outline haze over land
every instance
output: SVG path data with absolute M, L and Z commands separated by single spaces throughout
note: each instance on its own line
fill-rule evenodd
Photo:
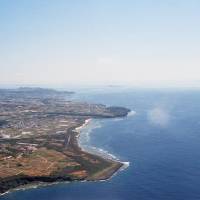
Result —
M 145 0 L 140 1 L 122 0 L 83 1 L 79 0 L 73 1 L 63 1 L 36 0 L 32 1 L 1 1 L 0 6 L 0 21 L 1 25 L 0 42 L 0 67 L 1 71 L 0 76 L 0 84 L 65 84 L 72 83 L 97 84 L 101 83 L 108 84 L 118 84 L 125 83 L 139 85 L 137 84 L 150 83 L 156 85 L 166 85 L 170 82 L 173 87 L 177 81 L 181 85 L 199 85 L 200 75 L 199 61 L 200 33 L 200 16 L 199 12 L 200 2 L 196 0 L 161 1 L 155 0 L 151 1 Z

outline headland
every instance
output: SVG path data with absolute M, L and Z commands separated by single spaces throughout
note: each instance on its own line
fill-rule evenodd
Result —
M 49 89 L 47 90 L 38 88 L 34 89 L 23 88 L 18 90 L 0 90 L 0 193 L 2 194 L 10 190 L 22 187 L 44 183 L 44 184 L 67 181 L 81 181 L 85 180 L 89 181 L 104 180 L 109 178 L 124 165 L 119 161 L 99 156 L 85 151 L 79 146 L 77 138 L 79 134 L 79 128 L 83 126 L 90 118 L 106 118 L 125 117 L 129 113 L 129 109 L 121 107 L 107 107 L 101 104 L 89 104 L 85 102 L 66 101 L 64 96 L 74 94 L 71 92 L 60 92 Z

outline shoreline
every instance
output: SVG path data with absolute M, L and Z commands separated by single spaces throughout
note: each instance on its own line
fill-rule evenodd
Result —
M 75 140 L 75 144 L 77 149 L 80 149 L 80 151 L 86 154 L 88 154 L 94 157 L 97 157 L 108 162 L 110 162 L 111 166 L 99 171 L 95 174 L 91 176 L 87 177 L 83 180 L 76 179 L 67 181 L 59 181 L 45 182 L 41 181 L 41 182 L 29 183 L 26 185 L 22 185 L 15 188 L 13 188 L 9 190 L 4 193 L 0 194 L 0 196 L 3 196 L 16 191 L 25 190 L 48 186 L 55 185 L 61 183 L 81 182 L 86 182 L 90 181 L 94 182 L 99 181 L 105 181 L 109 180 L 119 172 L 127 168 L 129 164 L 126 167 L 126 163 L 128 162 L 123 162 L 117 159 L 104 156 L 103 156 L 100 154 L 96 154 L 93 152 L 91 152 L 82 148 L 79 141 L 79 137 L 81 133 L 81 129 L 82 129 L 87 126 L 92 119 L 93 118 L 89 118 L 84 120 L 84 123 L 74 128 L 72 131 L 74 133 L 73 136 Z M 98 147 L 97 150 L 99 151 Z
M 118 159 L 114 156 L 109 156 L 109 154 L 105 155 L 107 154 L 102 155 L 101 151 L 97 148 L 96 147 L 97 152 L 93 152 L 88 149 L 84 149 L 81 145 L 79 140 L 81 132 L 81 129 L 85 128 L 89 123 L 90 121 L 91 123 L 92 118 L 88 118 L 84 120 L 84 123 L 77 127 L 72 131 L 76 133 L 75 139 L 76 138 L 77 149 L 78 148 L 84 153 L 92 155 L 93 157 L 97 157 L 110 163 L 111 166 L 108 167 L 91 176 L 90 176 L 83 181 L 104 181 L 108 180 L 114 176 L 117 172 L 126 168 L 127 168 L 126 162 L 123 162 Z
M 84 145 L 89 148 L 88 149 L 83 147 L 80 142 L 81 130 L 87 126 L 92 120 L 92 118 L 89 118 L 85 120 L 85 123 L 78 127 L 73 130 L 77 133 L 78 133 L 77 138 L 77 142 L 78 146 L 83 152 L 87 152 L 92 154 L 95 155 L 99 156 L 105 159 L 111 160 L 117 162 L 126 163 L 128 162 L 123 162 L 114 155 L 108 152 L 107 151 L 100 148 L 94 147 L 95 146 Z M 94 150 L 94 151 L 92 150 L 93 148 Z
M 98 156 L 103 157 L 101 158 L 114 162 L 119 163 L 122 165 L 117 169 L 116 169 L 110 177 L 105 177 L 107 178 L 100 180 L 96 180 L 99 181 L 105 181 L 110 179 L 114 176 L 120 171 L 122 171 L 129 167 L 130 163 L 128 162 L 124 162 L 120 160 L 114 155 L 113 155 L 102 149 L 101 149 L 94 147 L 96 151 L 95 152 L 89 149 L 90 147 L 88 149 L 84 149 L 81 145 L 80 143 L 80 139 L 81 129 L 85 128 L 92 120 L 92 118 L 87 118 L 84 123 L 80 126 L 74 129 L 75 132 L 79 134 L 76 136 L 78 147 L 84 152 L 89 153 L 95 156 Z M 91 148 L 93 148 L 92 145 Z M 95 181 L 94 179 L 93 181 Z

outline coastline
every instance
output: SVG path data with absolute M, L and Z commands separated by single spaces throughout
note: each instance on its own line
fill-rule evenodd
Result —
M 62 183 L 79 182 L 94 181 L 106 181 L 110 179 L 120 171 L 126 168 L 127 168 L 126 163 L 124 162 L 122 162 L 117 159 L 104 156 L 101 155 L 103 154 L 94 154 L 94 152 L 89 152 L 89 151 L 82 148 L 79 142 L 79 137 L 81 133 L 81 129 L 82 129 L 87 126 L 92 119 L 93 118 L 88 118 L 83 121 L 85 122 L 76 127 L 72 130 L 74 139 L 74 144 L 78 150 L 79 148 L 79 150 L 84 153 L 100 159 L 110 163 L 110 166 L 102 170 L 97 172 L 97 173 L 87 177 L 85 179 L 61 180 L 57 180 L 59 181 L 54 180 L 51 182 L 47 182 L 39 181 L 31 182 L 25 185 L 20 185 L 15 188 L 12 188 L 4 193 L 1 193 L 0 196 L 6 195 L 13 192 L 21 190 L 26 190 L 35 188 L 48 186 L 57 184 Z
M 81 151 L 89 153 L 95 156 L 99 156 L 109 161 L 116 162 L 114 163 L 120 164 L 120 168 L 118 164 L 116 167 L 114 171 L 112 168 L 112 174 L 108 173 L 110 174 L 104 177 L 106 178 L 102 179 L 101 178 L 101 174 L 99 177 L 97 176 L 94 177 L 97 179 L 97 181 L 105 181 L 110 179 L 120 171 L 122 171 L 129 167 L 130 163 L 129 162 L 125 162 L 121 161 L 115 156 L 102 149 L 97 148 L 95 147 L 91 147 L 91 148 L 95 148 L 95 152 L 90 149 L 90 148 L 86 149 L 81 146 L 80 140 L 81 130 L 85 128 L 92 120 L 92 118 L 87 118 L 84 123 L 80 126 L 74 129 L 75 132 L 78 133 L 77 137 L 77 142 L 78 146 L 81 150 Z M 92 178 L 92 181 L 96 181 L 94 180 L 96 179 Z
M 95 153 L 91 151 L 88 150 L 90 149 L 84 149 L 81 145 L 79 139 L 81 132 L 82 129 L 86 127 L 89 123 L 90 121 L 91 123 L 92 118 L 88 118 L 84 120 L 84 123 L 77 127 L 73 130 L 76 134 L 76 143 L 78 148 L 83 152 L 87 154 L 89 154 L 93 156 L 94 157 L 101 158 L 99 159 L 105 160 L 110 163 L 110 166 L 106 168 L 102 169 L 104 170 L 99 171 L 95 174 L 86 178 L 85 181 L 104 181 L 110 179 L 116 172 L 124 167 L 124 163 L 120 161 L 117 159 L 112 158 L 108 156 L 101 156 L 103 155 L 99 152 L 101 151 Z
M 99 156 L 105 159 L 111 160 L 117 162 L 119 162 L 124 163 L 122 162 L 115 156 L 107 152 L 102 149 L 101 149 L 87 145 L 87 147 L 88 147 L 90 148 L 85 148 L 81 145 L 80 138 L 81 134 L 84 134 L 81 131 L 92 121 L 92 118 L 89 118 L 85 120 L 85 123 L 84 123 L 80 126 L 74 129 L 75 132 L 79 134 L 76 136 L 77 140 L 78 147 L 82 150 L 81 151 L 93 154 L 94 155 Z M 90 150 L 93 148 L 95 148 L 95 151 Z

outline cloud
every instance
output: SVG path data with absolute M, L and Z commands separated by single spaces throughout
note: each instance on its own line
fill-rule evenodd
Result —
M 151 123 L 155 125 L 161 126 L 162 127 L 166 127 L 168 124 L 170 119 L 170 115 L 169 114 L 165 109 L 158 107 L 152 109 L 148 112 L 147 117 L 148 115 L 148 119 L 150 122 Z

